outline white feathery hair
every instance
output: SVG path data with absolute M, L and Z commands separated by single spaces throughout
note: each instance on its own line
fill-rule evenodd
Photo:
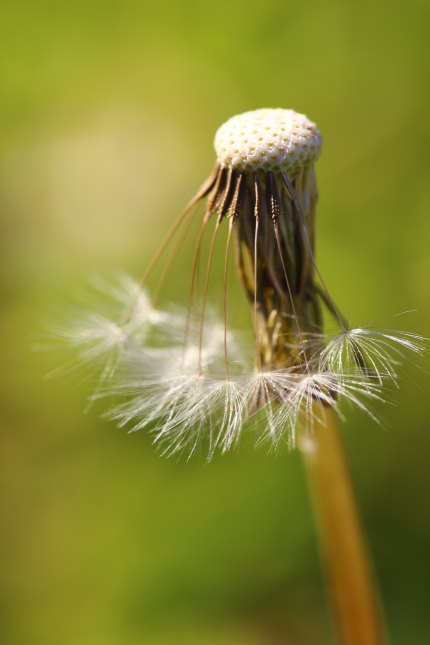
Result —
M 399 331 L 377 330 L 361 328 L 347 330 L 330 338 L 321 352 L 320 357 L 320 362 L 323 369 L 341 374 L 355 366 L 360 368 L 363 373 L 382 382 L 387 377 L 396 380 L 397 374 L 397 368 L 406 358 L 406 351 L 421 355 L 425 349 L 425 339 L 417 334 Z
M 417 335 L 404 332 L 377 331 L 358 328 L 330 337 L 319 336 L 319 341 L 326 340 L 316 368 L 301 372 L 296 369 L 256 369 L 246 361 L 243 342 L 229 329 L 229 374 L 225 373 L 224 326 L 211 311 L 205 324 L 206 340 L 201 349 L 196 341 L 185 346 L 180 342 L 187 313 L 177 308 L 171 312 L 154 309 L 147 292 L 135 281 L 123 275 L 113 283 L 99 280 L 93 282 L 111 301 L 101 309 L 110 309 L 114 317 L 89 312 L 73 325 L 57 334 L 77 353 L 81 364 L 95 364 L 99 371 L 99 380 L 91 400 L 114 396 L 116 401 L 105 415 L 130 431 L 149 429 L 154 441 L 166 455 L 184 452 L 191 456 L 203 439 L 207 442 L 209 459 L 218 448 L 225 453 L 236 446 L 245 428 L 257 435 L 257 443 L 268 442 L 274 450 L 285 442 L 290 449 L 296 445 L 296 429 L 301 420 L 311 427 L 317 409 L 313 401 L 339 409 L 339 402 L 344 399 L 376 420 L 378 419 L 365 400 L 383 401 L 382 389 L 388 379 L 396 382 L 396 368 L 406 351 L 419 354 L 424 350 L 424 339 Z M 198 335 L 198 321 L 190 318 L 191 338 Z

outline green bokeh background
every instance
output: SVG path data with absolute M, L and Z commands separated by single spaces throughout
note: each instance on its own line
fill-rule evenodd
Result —
M 132 1 L 29 2 L 4 0 L 0 20 L 1 117 L 0 172 L 1 244 L 1 487 L 2 491 L 1 642 L 7 645 L 326 645 L 333 641 L 305 480 L 298 453 L 272 455 L 245 439 L 238 452 L 212 460 L 173 461 L 159 458 L 145 433 L 128 434 L 98 417 L 99 409 L 83 414 L 89 384 L 64 378 L 47 382 L 43 377 L 64 358 L 31 351 L 43 333 L 43 319 L 63 306 L 89 275 L 122 268 L 139 276 L 164 230 L 209 171 L 213 162 L 213 131 L 230 115 L 259 107 L 292 107 L 318 122 L 326 141 L 319 163 L 318 260 L 333 296 L 354 324 L 403 329 L 429 335 L 430 154 L 429 99 L 430 90 L 429 3 L 423 0 L 301 3 L 268 1 L 151 3 Z M 383 429 L 359 413 L 350 413 L 344 437 L 380 584 L 393 645 L 426 645 L 430 637 L 429 492 L 429 376 L 425 366 L 404 365 L 400 392 L 389 393 L 397 404 L 378 407 L 386 425 Z M 177 299 L 181 301 L 181 278 L 176 278 Z

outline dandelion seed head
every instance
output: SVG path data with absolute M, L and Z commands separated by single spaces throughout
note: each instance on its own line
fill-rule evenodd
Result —
M 322 144 L 322 138 L 317 126 L 304 115 L 291 110 L 266 108 L 251 111 L 232 117 L 219 128 L 216 134 L 214 143 L 218 162 L 221 167 L 232 168 L 239 171 L 250 172 L 261 170 L 267 171 L 293 173 L 298 167 L 314 162 L 320 155 Z
M 297 426 L 309 427 L 327 405 L 341 412 L 342 399 L 376 419 L 369 402 L 381 402 L 386 381 L 396 379 L 398 366 L 407 353 L 422 353 L 424 339 L 412 334 L 350 327 L 334 303 L 315 261 L 315 227 L 318 192 L 313 163 L 321 153 L 322 139 L 317 126 L 304 115 L 285 109 L 261 109 L 234 116 L 219 128 L 214 139 L 217 162 L 211 175 L 167 232 L 140 283 L 123 274 L 112 282 L 97 278 L 92 284 L 110 303 L 83 316 L 62 335 L 82 364 L 95 363 L 100 376 L 93 398 L 114 397 L 115 402 L 106 416 L 132 431 L 146 429 L 164 454 L 193 453 L 203 440 L 207 444 L 209 458 L 217 448 L 223 453 L 235 447 L 245 429 L 256 434 L 257 443 L 268 442 L 273 449 L 285 443 L 289 448 L 295 447 Z M 185 278 L 182 303 L 187 299 L 187 308 L 177 305 L 161 309 L 154 305 L 146 286 L 155 282 L 155 300 L 159 302 L 186 236 L 199 212 L 197 204 L 205 198 L 206 206 L 197 233 L 188 282 Z M 231 330 L 229 320 L 238 303 L 229 290 L 229 267 L 234 252 L 238 277 L 249 305 L 255 345 L 249 351 L 239 335 Z M 221 305 L 216 308 L 209 303 L 222 230 L 226 234 Z M 324 308 L 333 316 L 340 332 L 331 338 L 324 333 Z

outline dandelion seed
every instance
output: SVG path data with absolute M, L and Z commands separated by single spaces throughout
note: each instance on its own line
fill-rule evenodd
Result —
M 340 378 L 355 366 L 359 367 L 363 374 L 375 378 L 382 384 L 383 380 L 388 377 L 395 381 L 397 377 L 396 368 L 406 359 L 405 352 L 411 352 L 417 354 L 422 354 L 425 348 L 425 339 L 419 335 L 403 332 L 388 332 L 358 328 L 348 330 L 330 339 L 320 354 L 320 361 L 323 369 L 337 373 Z
M 86 365 L 98 370 L 97 392 L 102 384 L 115 376 L 118 366 L 130 348 L 138 348 L 150 335 L 153 342 L 158 338 L 170 338 L 175 325 L 175 317 L 167 312 L 155 310 L 145 290 L 129 276 L 122 274 L 113 283 L 99 277 L 91 281 L 97 297 L 104 296 L 99 311 L 80 311 L 76 321 L 61 325 L 51 330 L 53 336 L 73 355 L 70 360 L 56 371 L 68 372 Z

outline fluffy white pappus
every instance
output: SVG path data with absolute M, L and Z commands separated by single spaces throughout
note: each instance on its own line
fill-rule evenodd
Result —
M 331 338 L 327 343 L 320 355 L 320 363 L 322 370 L 331 371 L 340 374 L 348 374 L 355 365 L 363 374 L 376 379 L 381 383 L 388 378 L 396 382 L 397 376 L 396 368 L 407 359 L 407 352 L 420 355 L 424 352 L 426 339 L 418 335 L 406 332 L 392 331 L 380 331 L 369 329 L 357 328 L 346 331 Z
M 190 457 L 198 445 L 204 440 L 209 444 L 208 453 L 209 459 L 218 446 L 223 453 L 236 445 L 239 439 L 246 413 L 246 403 L 241 389 L 235 381 L 223 379 L 216 380 L 204 375 L 177 373 L 169 377 L 137 380 L 122 384 L 121 393 L 134 391 L 135 396 L 116 406 L 108 413 L 109 418 L 116 420 L 120 426 L 131 425 L 131 432 L 149 427 L 155 443 L 159 444 L 164 454 L 173 454 L 185 451 Z
M 359 373 L 347 375 L 343 369 L 342 373 L 318 371 L 301 373 L 296 370 L 257 371 L 246 383 L 244 395 L 248 402 L 248 408 L 255 411 L 254 424 L 260 431 L 258 443 L 268 440 L 275 449 L 283 442 L 293 449 L 296 444 L 296 432 L 301 422 L 310 428 L 321 406 L 331 406 L 342 416 L 339 406 L 341 401 L 345 400 L 377 421 L 376 417 L 366 403 L 365 399 L 372 399 L 376 401 L 383 401 L 381 394 L 381 383 L 371 381 Z
M 177 308 L 167 312 L 155 309 L 142 286 L 127 276 L 120 276 L 114 284 L 100 279 L 92 282 L 109 301 L 107 305 L 103 302 L 99 312 L 81 315 L 80 320 L 55 333 L 75 354 L 75 362 L 85 366 L 93 365 L 98 375 L 95 391 L 90 400 L 113 395 L 116 401 L 106 416 L 132 431 L 147 429 L 164 454 L 193 453 L 201 442 L 207 444 L 209 459 L 216 449 L 225 452 L 235 447 L 245 429 L 257 436 L 257 443 L 268 442 L 273 449 L 285 443 L 289 448 L 295 447 L 297 427 L 302 423 L 309 428 L 323 406 L 334 407 L 342 417 L 340 405 L 343 400 L 378 420 L 370 407 L 371 402 L 383 401 L 382 391 L 386 381 L 396 379 L 396 368 L 408 353 L 421 354 L 424 349 L 424 339 L 414 334 L 357 328 L 330 338 L 322 334 L 303 335 L 300 357 L 304 364 L 293 368 L 256 370 L 240 338 L 224 326 L 208 307 L 203 328 L 199 317 Z
M 201 346 L 202 359 L 210 363 L 212 370 L 219 373 L 225 370 L 226 350 L 227 347 L 227 360 L 230 370 L 237 374 L 242 373 L 248 364 L 249 350 L 242 341 L 240 335 L 225 327 L 214 310 L 208 306 L 206 309 Z M 170 355 L 175 358 L 180 351 L 182 361 L 191 362 L 194 357 L 197 364 L 200 350 L 201 317 L 199 313 L 191 313 L 177 307 L 169 309 L 169 325 L 164 325 L 164 339 L 160 339 L 160 343 L 167 348 L 166 359 Z
M 51 324 L 50 337 L 55 340 L 55 350 L 59 349 L 68 356 L 64 364 L 54 370 L 48 377 L 58 374 L 86 370 L 91 373 L 95 372 L 102 381 L 111 378 L 114 374 L 125 346 L 132 341 L 125 332 L 116 322 L 96 313 L 85 312 L 81 314 L 81 319 L 54 328 Z
M 257 444 L 268 441 L 275 450 L 282 442 L 293 448 L 296 443 L 296 429 L 301 421 L 310 426 L 321 404 L 337 408 L 341 399 L 346 400 L 375 419 L 376 417 L 365 402 L 366 398 L 381 401 L 381 384 L 366 377 L 358 371 L 354 374 L 315 371 L 304 374 L 294 370 L 249 371 L 241 376 L 209 375 L 203 358 L 201 372 L 197 368 L 198 347 L 187 348 L 181 359 L 180 349 L 169 356 L 151 356 L 142 351 L 138 363 L 136 353 L 122 367 L 119 379 L 103 393 L 125 397 L 125 401 L 115 405 L 107 415 L 121 426 L 129 426 L 131 431 L 149 429 L 164 455 L 185 452 L 190 456 L 201 442 L 207 443 L 209 459 L 217 448 L 225 452 L 236 446 L 244 429 L 250 429 L 257 438 Z
M 318 405 L 314 405 L 314 403 L 332 407 L 341 415 L 339 404 L 344 401 L 352 405 L 370 416 L 374 421 L 379 422 L 377 417 L 370 408 L 366 400 L 385 402 L 382 393 L 382 382 L 370 380 L 358 372 L 347 374 L 344 371 L 340 373 L 333 372 L 315 371 L 315 373 L 296 375 L 295 382 L 290 391 L 289 400 L 291 428 L 296 427 L 301 419 L 305 420 L 308 427 L 312 427 L 312 420 L 318 412 Z
M 98 373 L 98 388 L 104 382 L 113 377 L 125 354 L 139 347 L 144 346 L 147 341 L 152 343 L 155 337 L 163 339 L 170 337 L 170 326 L 175 324 L 169 313 L 154 308 L 145 290 L 136 282 L 127 276 L 121 274 L 114 283 L 98 278 L 91 281 L 98 294 L 103 296 L 97 311 L 79 311 L 79 318 L 72 319 L 62 325 L 51 326 L 51 337 L 60 343 L 61 349 L 72 354 L 72 359 L 53 373 L 73 371 L 80 367 L 90 367 L 92 372 Z
M 172 454 L 185 451 L 190 458 L 196 448 L 202 441 L 208 444 L 208 460 L 212 457 L 217 447 L 224 453 L 237 445 L 240 437 L 247 411 L 245 399 L 239 384 L 232 380 L 216 380 L 203 376 L 196 376 L 193 391 L 188 391 L 185 398 L 181 400 L 182 405 L 180 409 L 176 409 L 174 423 L 169 414 L 170 423 L 166 425 L 164 419 L 158 426 L 155 433 L 154 442 L 163 447 L 163 454 Z
M 216 380 L 228 380 L 230 375 L 240 376 L 248 368 L 239 352 L 239 343 L 237 347 L 238 352 L 234 359 L 230 351 L 227 367 L 225 361 L 224 345 L 214 335 L 211 340 L 205 343 L 202 347 L 194 342 L 185 346 L 181 344 L 166 344 L 162 346 L 151 346 L 147 343 L 143 344 L 129 344 L 123 346 L 116 376 L 107 387 L 105 394 L 127 394 L 138 386 L 142 388 L 147 383 L 152 384 L 153 382 L 162 383 L 165 379 L 168 383 L 172 377 L 193 377 L 198 374 L 206 376 Z
M 165 454 L 187 451 L 191 455 L 204 437 L 209 444 L 209 456 L 218 447 L 224 452 L 237 443 L 246 413 L 245 401 L 238 383 L 229 377 L 223 363 L 223 372 L 217 374 L 216 370 L 224 352 L 220 347 L 214 347 L 210 343 L 200 350 L 199 346 L 155 348 L 130 348 L 123 354 L 121 364 L 115 376 L 104 388 L 97 391 L 93 398 L 109 395 L 124 398 L 124 402 L 117 405 L 108 413 L 108 417 L 117 421 L 120 426 L 129 426 L 131 431 L 150 428 L 156 442 L 162 447 Z
M 110 313 L 109 317 L 117 321 L 126 334 L 133 336 L 135 340 L 144 339 L 151 328 L 168 329 L 174 322 L 174 316 L 168 312 L 160 310 L 154 307 L 148 294 L 141 284 L 126 274 L 120 273 L 114 281 L 109 281 L 99 276 L 93 277 L 91 281 L 92 286 L 104 297 L 103 307 L 109 307 Z
M 279 444 L 282 438 L 286 439 L 288 445 L 291 449 L 294 444 L 294 438 L 291 434 L 291 418 L 289 404 L 289 396 L 292 384 L 293 371 L 287 370 L 255 370 L 245 382 L 245 395 L 251 415 L 252 427 L 261 431 L 256 443 L 268 440 L 275 449 Z

